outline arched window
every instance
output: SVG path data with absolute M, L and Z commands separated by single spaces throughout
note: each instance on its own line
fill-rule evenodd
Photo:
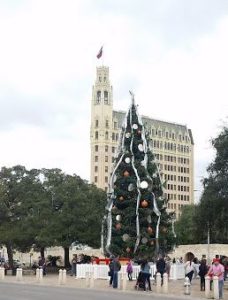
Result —
M 95 134 L 95 139 L 98 139 L 98 131 L 96 131 Z
M 97 91 L 96 105 L 97 104 L 99 104 L 101 100 L 101 91 Z
M 108 104 L 108 92 L 106 91 L 104 91 L 104 104 Z

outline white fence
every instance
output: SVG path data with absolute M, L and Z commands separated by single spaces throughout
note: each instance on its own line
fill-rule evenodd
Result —
M 106 265 L 99 265 L 93 264 L 95 265 L 89 264 L 77 264 L 77 277 L 80 278 L 86 278 L 86 274 L 94 274 L 94 278 L 97 279 L 109 279 L 108 273 L 109 269 L 110 268 Z M 184 265 L 182 264 L 172 264 L 171 266 L 170 275 L 170 279 L 181 279 L 185 278 Z M 132 278 L 135 279 L 137 278 L 140 271 L 140 266 L 133 266 L 133 271 Z M 153 278 L 156 272 L 156 265 L 152 264 L 150 267 L 151 274 L 152 278 Z M 120 271 L 121 277 L 126 271 L 126 266 L 122 266 Z

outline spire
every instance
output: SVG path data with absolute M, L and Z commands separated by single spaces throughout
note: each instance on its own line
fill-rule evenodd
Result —
M 136 104 L 135 103 L 134 94 L 133 92 L 129 90 L 129 92 L 131 96 L 132 101 L 132 105 Z

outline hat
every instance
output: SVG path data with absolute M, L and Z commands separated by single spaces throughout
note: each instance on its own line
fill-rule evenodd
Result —
M 220 260 L 218 258 L 214 258 L 213 261 L 213 263 L 217 263 L 216 262 L 220 263 Z

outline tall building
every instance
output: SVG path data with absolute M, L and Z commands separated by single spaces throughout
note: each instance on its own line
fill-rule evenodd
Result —
M 180 215 L 182 206 L 194 203 L 194 183 L 193 179 L 194 169 L 194 144 L 191 130 L 185 125 L 152 119 L 148 117 L 141 116 L 146 129 L 149 133 L 151 138 L 151 145 L 161 171 L 162 178 L 166 183 L 165 194 L 168 200 L 168 211 L 175 211 L 177 219 Z M 125 111 L 113 111 L 113 90 L 109 78 L 109 68 L 105 66 L 97 67 L 96 78 L 92 93 L 91 110 L 91 126 L 90 131 L 91 153 L 91 165 L 90 180 L 98 187 L 107 190 L 109 177 L 114 159 L 122 124 L 125 117 Z

